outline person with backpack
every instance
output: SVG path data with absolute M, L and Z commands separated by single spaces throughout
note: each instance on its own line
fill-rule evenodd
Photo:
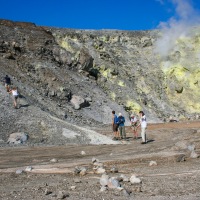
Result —
M 140 118 L 140 122 L 138 126 L 137 127 L 141 126 L 141 131 L 142 143 L 140 144 L 146 144 L 147 142 L 146 136 L 146 132 L 147 122 L 146 117 L 143 111 L 141 111 L 139 112 Z
M 120 135 L 121 139 L 126 139 L 125 126 L 125 118 L 121 115 L 123 114 L 119 113 L 118 122 Z
M 119 137 L 118 127 L 118 123 L 116 122 L 118 122 L 118 118 L 116 114 L 115 115 L 115 111 L 112 111 L 112 125 L 114 136 L 113 140 L 117 140 Z
M 4 78 L 4 82 L 7 92 L 11 91 L 10 90 L 11 80 L 9 76 L 7 74 Z
M 137 117 L 132 114 L 130 118 L 130 121 L 134 136 L 134 139 L 137 139 L 138 138 L 137 127 L 138 121 Z
M 13 105 L 14 103 L 14 108 L 17 109 L 17 102 L 19 95 L 18 91 L 16 87 L 14 87 L 8 92 L 13 95 L 13 101 L 14 99 Z

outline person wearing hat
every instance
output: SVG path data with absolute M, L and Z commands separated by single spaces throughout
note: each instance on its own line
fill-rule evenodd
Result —
M 122 139 L 126 139 L 125 126 L 125 118 L 121 115 L 123 114 L 119 113 L 118 120 L 119 129 L 120 135 Z
M 132 128 L 134 136 L 134 139 L 137 139 L 138 138 L 137 127 L 138 121 L 137 117 L 132 114 L 130 118 L 130 121 Z

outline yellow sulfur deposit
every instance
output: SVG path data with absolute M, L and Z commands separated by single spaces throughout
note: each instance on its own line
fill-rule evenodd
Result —
M 126 107 L 128 107 L 130 111 L 137 113 L 141 110 L 141 106 L 137 103 L 133 101 L 129 100 L 126 102 Z

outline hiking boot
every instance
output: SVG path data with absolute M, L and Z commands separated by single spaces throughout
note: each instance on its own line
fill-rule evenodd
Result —
M 146 144 L 146 142 L 141 142 L 141 144 Z

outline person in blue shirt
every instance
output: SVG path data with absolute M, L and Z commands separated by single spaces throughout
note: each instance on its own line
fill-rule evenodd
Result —
M 126 139 L 125 126 L 125 118 L 121 115 L 123 114 L 119 113 L 118 122 L 120 135 L 122 139 Z

